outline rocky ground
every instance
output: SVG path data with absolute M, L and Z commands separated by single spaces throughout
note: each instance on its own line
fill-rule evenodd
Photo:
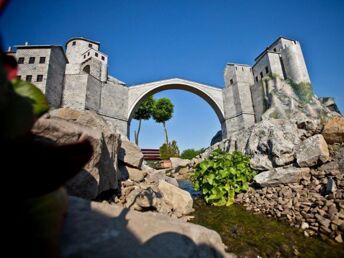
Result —
M 344 174 L 343 117 L 334 117 L 324 125 L 321 121 L 304 118 L 294 121 L 283 119 L 271 119 L 255 124 L 252 128 L 235 133 L 227 139 L 216 144 L 191 161 L 172 158 L 172 170 L 156 170 L 143 163 L 143 156 L 138 147 L 114 130 L 103 120 L 91 111 L 78 111 L 65 108 L 52 111 L 37 122 L 33 130 L 35 134 L 60 144 L 76 142 L 86 138 L 90 141 L 95 151 L 90 163 L 74 178 L 66 186 L 69 194 L 91 201 L 107 201 L 119 209 L 127 208 L 131 212 L 140 212 L 149 216 L 156 214 L 178 220 L 183 224 L 193 211 L 193 201 L 190 193 L 179 188 L 177 179 L 186 179 L 189 175 L 189 171 L 198 163 L 209 156 L 213 149 L 220 148 L 225 151 L 239 150 L 251 156 L 251 167 L 258 172 L 254 183 L 246 193 L 239 194 L 236 199 L 236 203 L 241 203 L 246 209 L 285 221 L 291 225 L 303 229 L 306 236 L 319 236 L 325 239 L 332 239 L 338 242 L 343 242 L 344 216 Z M 203 232 L 195 230 L 190 235 L 193 242 Z M 91 213 L 84 218 L 91 221 L 95 218 Z M 79 243 L 75 248 L 85 251 Z M 71 211 L 72 216 L 81 211 Z M 95 220 L 94 229 L 97 229 Z
M 138 147 L 111 127 L 101 118 L 91 111 L 79 111 L 67 108 L 62 108 L 50 112 L 37 121 L 32 131 L 37 136 L 37 140 L 49 141 L 58 144 L 64 144 L 73 143 L 87 139 L 93 145 L 94 153 L 90 161 L 81 172 L 69 181 L 65 186 L 69 195 L 69 204 L 63 227 L 61 242 L 61 257 L 167 257 L 205 257 L 224 258 L 237 256 L 224 252 L 225 247 L 218 233 L 207 228 L 186 222 L 188 216 L 193 210 L 193 200 L 189 192 L 179 189 L 177 179 L 165 175 L 167 171 L 158 171 L 143 164 L 143 155 Z
M 75 197 L 69 197 L 69 208 L 66 217 L 62 234 L 61 251 L 61 257 L 66 258 L 77 257 L 92 258 L 96 257 L 109 258 L 113 257 L 128 258 L 136 257 L 139 258 L 188 258 L 192 257 L 209 258 L 235 258 L 236 255 L 224 252 L 225 247 L 218 233 L 201 226 L 168 217 L 158 213 L 146 212 L 145 213 L 126 209 L 115 204 L 110 204 L 106 202 L 91 202 L 87 200 Z
M 199 162 L 208 156 L 213 149 L 220 148 L 226 151 L 239 150 L 252 156 L 250 166 L 257 171 L 254 182 L 248 191 L 237 195 L 236 202 L 244 205 L 246 209 L 285 221 L 291 225 L 302 229 L 305 236 L 319 236 L 324 239 L 331 239 L 342 244 L 344 236 L 344 124 L 344 117 L 337 116 L 330 119 L 324 125 L 318 120 L 306 120 L 295 122 L 279 119 L 262 121 L 249 130 L 234 134 L 229 138 L 213 146 L 195 161 Z
M 332 162 L 324 165 L 316 169 L 311 169 L 309 173 L 303 175 L 299 182 L 265 187 L 260 189 L 252 187 L 245 193 L 237 194 L 236 202 L 242 204 L 248 210 L 258 213 L 262 213 L 270 217 L 273 217 L 286 222 L 292 226 L 303 229 L 305 236 L 319 236 L 323 239 L 333 239 L 339 243 L 343 243 L 344 223 L 344 173 L 338 169 L 337 163 Z

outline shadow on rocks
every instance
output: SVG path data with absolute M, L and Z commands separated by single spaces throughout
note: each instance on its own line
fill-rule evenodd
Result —
M 142 216 L 142 221 L 135 225 L 128 225 L 130 218 L 128 218 L 129 209 L 118 209 L 118 214 L 114 214 L 110 210 L 102 212 L 93 209 L 91 202 L 77 198 L 71 197 L 69 210 L 66 218 L 62 236 L 61 253 L 61 258 L 81 257 L 86 258 L 103 257 L 134 258 L 171 258 L 175 257 L 182 258 L 220 258 L 224 257 L 221 253 L 211 246 L 204 244 L 197 245 L 194 241 L 187 236 L 179 233 L 173 232 L 154 233 L 155 228 L 150 232 L 146 232 L 142 235 L 142 228 L 147 228 L 147 222 Z

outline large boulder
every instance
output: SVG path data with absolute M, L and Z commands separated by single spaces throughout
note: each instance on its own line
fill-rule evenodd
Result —
M 143 180 L 147 174 L 148 173 L 144 170 L 140 170 L 140 169 L 120 165 L 119 168 L 121 175 L 121 180 L 125 180 L 129 179 L 135 182 L 139 182 L 143 181 Z
M 322 135 L 318 134 L 306 139 L 301 143 L 300 148 L 297 154 L 297 162 L 300 167 L 310 167 L 316 165 L 320 163 L 324 163 L 330 159 L 329 154 L 328 146 Z
M 170 160 L 172 165 L 172 169 L 176 169 L 181 167 L 185 167 L 189 165 L 190 164 L 190 160 L 186 159 L 182 159 L 177 157 L 171 157 Z
M 143 154 L 138 146 L 128 140 L 126 137 L 122 136 L 121 139 L 121 147 L 119 151 L 119 160 L 124 163 L 130 166 L 138 168 L 141 168 L 143 160 Z
M 276 119 L 272 120 L 265 120 L 255 125 L 252 129 L 246 148 L 246 153 L 252 155 L 254 160 L 253 168 L 269 169 L 272 163 L 268 162 L 266 158 L 255 158 L 256 155 L 263 155 L 267 157 L 277 166 L 283 166 L 292 162 L 295 158 L 295 148 L 300 142 L 298 129 L 295 123 L 293 123 L 287 120 Z
M 325 140 L 328 144 L 340 143 L 344 143 L 344 117 L 338 116 L 331 118 L 325 125 L 322 134 Z
M 189 258 L 193 257 L 206 258 L 222 258 L 237 257 L 233 254 L 229 254 L 224 251 L 224 246 L 218 233 L 201 226 L 170 218 L 159 214 L 147 213 L 142 213 L 122 208 L 116 205 L 111 205 L 107 203 L 101 203 L 91 202 L 74 197 L 70 197 L 70 203 L 63 230 L 61 241 L 61 258 L 81 257 L 86 258 L 92 258 L 96 257 L 109 258 L 115 257 L 122 258 L 130 258 L 134 257 L 139 258 Z
M 65 144 L 76 143 L 82 139 L 86 139 L 90 141 L 94 149 L 94 153 L 91 159 L 84 169 L 67 183 L 66 187 L 69 194 L 92 200 L 101 196 L 108 196 L 105 198 L 111 198 L 114 193 L 118 190 L 118 178 L 117 155 L 120 144 L 120 136 L 112 130 L 112 129 L 103 119 L 93 112 L 89 111 L 79 111 L 68 108 L 61 108 L 53 111 L 39 119 L 35 124 L 32 130 L 34 134 L 43 137 L 61 145 Z
M 299 182 L 304 175 L 310 172 L 310 168 L 304 168 L 288 167 L 284 168 L 280 167 L 276 168 L 269 171 L 262 172 L 257 175 L 254 177 L 254 181 L 262 187 L 271 186 L 282 184 L 294 183 Z
M 158 187 L 159 190 L 162 195 L 164 201 L 171 206 L 172 206 L 173 210 L 177 213 L 177 217 L 179 215 L 185 215 L 189 214 L 194 211 L 192 207 L 193 205 L 193 200 L 190 194 L 190 193 L 175 186 L 165 181 L 160 181 Z
M 262 171 L 264 171 L 272 169 L 273 167 L 272 161 L 270 160 L 268 155 L 260 154 L 255 154 L 250 160 L 250 167 L 255 170 Z

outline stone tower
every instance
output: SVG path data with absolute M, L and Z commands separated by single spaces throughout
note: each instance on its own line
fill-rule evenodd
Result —
M 225 125 L 226 129 L 222 124 L 222 131 L 227 133 L 243 129 L 249 127 L 255 123 L 255 116 L 252 103 L 250 87 L 254 84 L 251 67 L 247 65 L 237 64 L 227 64 L 225 68 L 224 75 L 225 86 L 223 90 L 224 111 L 225 121 Z
M 79 37 L 71 39 L 67 41 L 66 46 L 66 55 L 69 61 L 69 63 L 66 68 L 66 74 L 78 74 L 87 73 L 91 75 L 97 79 L 103 82 L 107 81 L 107 74 L 108 58 L 106 54 L 100 52 L 100 43 L 95 41 Z
M 269 74 L 274 74 L 278 76 L 283 79 L 289 79 L 296 83 L 305 82 L 310 83 L 310 80 L 306 65 L 301 48 L 300 44 L 298 41 L 282 37 L 280 37 L 275 41 L 260 54 L 255 60 L 256 63 L 253 66 L 253 73 L 256 84 L 265 76 Z

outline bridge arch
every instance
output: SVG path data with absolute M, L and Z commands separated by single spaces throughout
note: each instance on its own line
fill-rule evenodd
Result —
M 225 119 L 224 116 L 223 100 L 222 89 L 215 87 L 202 84 L 178 78 L 173 79 L 165 80 L 147 83 L 133 86 L 129 88 L 128 111 L 128 127 L 135 111 L 146 97 L 165 90 L 174 89 L 184 90 L 192 93 L 200 97 L 206 101 L 212 108 L 215 112 L 222 126 Z

